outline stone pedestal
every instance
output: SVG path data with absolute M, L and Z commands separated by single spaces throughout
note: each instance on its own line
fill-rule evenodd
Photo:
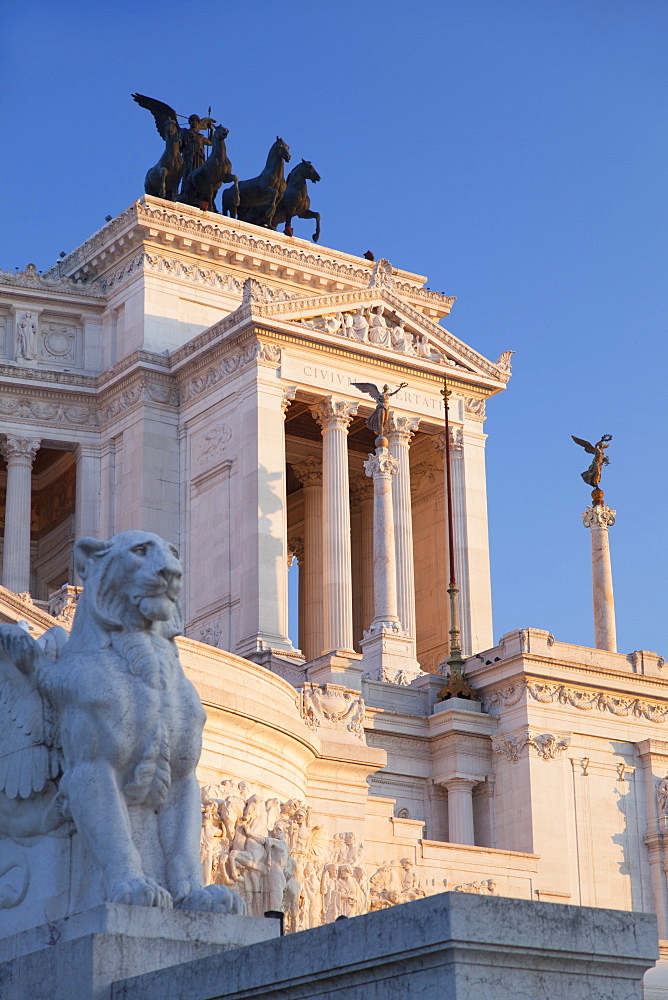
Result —
M 32 466 L 41 442 L 36 438 L 28 438 L 24 439 L 9 435 L 1 448 L 7 463 L 7 475 L 2 584 L 8 589 L 16 593 L 23 593 L 30 590 L 30 541 L 31 519 L 31 480 Z
M 608 532 L 609 527 L 614 525 L 616 512 L 603 503 L 593 506 L 589 506 L 582 515 L 584 526 L 589 528 L 591 535 L 593 600 L 595 648 L 616 652 L 616 630 L 614 601 Z
M 446 892 L 427 898 L 286 937 L 114 984 L 114 1000 L 240 1000 L 251 997 L 273 1000 L 292 998 L 333 1000 L 489 1000 L 605 998 L 609 1000 L 642 1000 L 642 974 L 655 963 L 658 953 L 655 918 L 652 914 L 571 906 L 453 892 Z
M 176 966 L 212 955 L 220 956 L 229 950 L 269 940 L 280 935 L 279 921 L 273 919 L 225 916 L 194 912 L 109 904 L 104 905 L 0 940 L 0 996 L 5 1000 L 108 1000 L 119 995 L 113 984 L 131 977 Z

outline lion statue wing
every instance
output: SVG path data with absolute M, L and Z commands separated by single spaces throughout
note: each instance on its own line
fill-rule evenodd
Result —
M 49 636 L 42 642 L 34 641 L 22 625 L 0 625 L 0 790 L 10 799 L 27 799 L 32 795 L 43 791 L 48 781 L 58 775 L 61 764 L 57 733 L 52 723 L 50 709 L 40 690 L 39 681 L 40 672 L 48 667 L 50 659 L 45 650 L 50 644 L 52 649 L 62 648 L 62 637 Z M 65 633 L 60 627 L 56 627 L 58 633 Z

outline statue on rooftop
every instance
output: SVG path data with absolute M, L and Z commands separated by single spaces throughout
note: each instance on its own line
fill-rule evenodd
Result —
M 173 108 L 165 103 L 147 96 L 139 94 L 132 94 L 133 99 L 142 107 L 150 111 L 153 116 L 157 129 L 162 138 L 167 139 L 166 127 L 168 122 L 173 121 L 177 127 L 181 154 L 183 158 L 182 176 L 184 183 L 187 177 L 205 163 L 205 154 L 204 147 L 213 145 L 212 138 L 201 134 L 204 129 L 211 131 L 216 124 L 216 120 L 210 117 L 201 118 L 194 114 L 188 117 L 188 125 L 181 126 L 178 122 L 179 117 Z
M 387 384 L 383 386 L 382 392 L 374 383 L 351 383 L 361 391 L 370 395 L 377 403 L 376 408 L 366 422 L 366 426 L 375 433 L 377 445 L 380 438 L 384 442 L 387 438 L 385 433 L 390 414 L 389 405 L 389 399 L 409 384 L 403 382 L 392 392 Z
M 587 441 L 576 437 L 572 435 L 574 442 L 584 448 L 586 452 L 594 456 L 591 464 L 587 470 L 580 474 L 584 482 L 596 489 L 598 489 L 601 477 L 603 465 L 609 464 L 609 460 L 605 454 L 605 449 L 609 448 L 609 443 L 612 439 L 612 435 L 608 434 L 604 434 L 598 442 L 593 445 Z

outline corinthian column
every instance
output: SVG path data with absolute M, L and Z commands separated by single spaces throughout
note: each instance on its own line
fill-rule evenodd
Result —
M 397 588 L 397 612 L 401 625 L 413 641 L 416 636 L 415 595 L 412 516 L 410 484 L 409 451 L 410 440 L 419 427 L 419 418 L 400 416 L 392 414 L 387 427 L 390 454 L 398 463 L 398 474 L 392 477 L 392 500 L 394 519 Z
M 30 539 L 31 517 L 31 470 L 41 439 L 8 436 L 5 443 L 0 446 L 7 463 L 7 480 L 2 583 L 4 587 L 17 593 L 28 592 L 30 585 Z
M 323 480 L 322 463 L 314 457 L 308 457 L 305 461 L 292 466 L 295 475 L 302 485 L 304 498 L 304 546 L 303 559 L 300 557 L 300 606 L 303 606 L 299 643 L 306 660 L 311 660 L 323 653 L 324 645 L 323 616 L 323 569 L 322 484 Z
M 616 631 L 614 601 L 608 530 L 615 522 L 616 511 L 603 504 L 588 507 L 582 515 L 584 526 L 590 528 L 591 536 L 595 648 L 616 652 Z
M 322 504 L 324 643 L 324 651 L 328 653 L 338 651 L 354 652 L 353 640 L 349 491 L 349 480 L 347 446 L 347 430 L 359 404 L 329 397 L 311 407 L 312 414 L 321 427 L 323 440 L 323 499 Z
M 374 490 L 374 617 L 371 627 L 371 632 L 386 629 L 397 631 L 400 627 L 397 611 L 396 563 L 392 499 L 392 479 L 399 471 L 399 462 L 389 454 L 388 448 L 378 447 L 375 455 L 370 456 L 364 463 L 366 475 L 373 478 Z

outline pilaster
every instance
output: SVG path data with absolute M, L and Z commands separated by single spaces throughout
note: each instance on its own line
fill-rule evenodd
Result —
M 292 465 L 294 473 L 302 485 L 304 498 L 304 528 L 303 553 L 299 561 L 300 585 L 300 646 L 307 662 L 319 656 L 324 652 L 323 606 L 323 534 L 322 519 L 323 497 L 322 486 L 323 480 L 322 463 L 311 455 L 303 462 Z

